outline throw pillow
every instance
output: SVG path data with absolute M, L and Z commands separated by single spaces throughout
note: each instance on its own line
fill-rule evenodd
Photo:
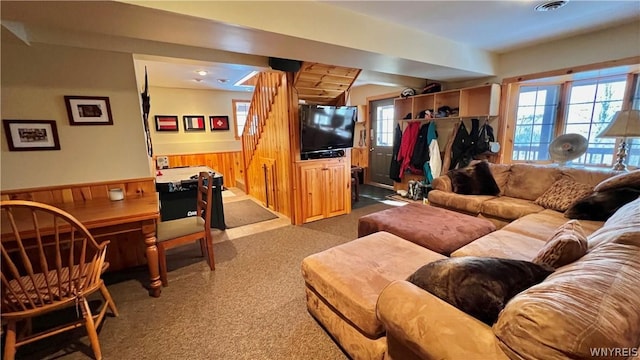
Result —
M 410 276 L 407 280 L 470 315 L 487 324 L 492 325 L 507 302 L 518 293 L 544 280 L 554 270 L 547 267 L 529 262 L 509 259 L 474 257 L 455 257 L 435 261 L 423 266 Z
M 640 189 L 640 169 L 625 173 L 623 173 L 609 178 L 604 180 L 597 185 L 593 190 L 598 192 L 603 191 L 619 188 L 628 187 L 638 189 Z
M 623 188 L 599 192 L 596 192 L 584 198 L 577 201 L 570 206 L 564 214 L 565 217 L 573 219 L 590 220 L 605 221 L 621 207 L 626 204 L 638 198 L 640 194 L 640 189 Z
M 582 227 L 578 220 L 571 220 L 558 228 L 553 236 L 548 239 L 545 245 L 534 258 L 531 262 L 541 265 L 546 265 L 555 269 L 573 262 L 586 254 L 588 247 L 587 239 Z
M 562 179 L 557 181 L 539 197 L 535 200 L 535 204 L 539 205 L 545 208 L 563 212 L 569 208 L 571 204 L 578 200 L 587 196 L 593 192 L 591 186 L 568 179 Z
M 453 170 L 449 171 L 448 175 L 451 179 L 453 193 L 468 195 L 498 195 L 500 190 L 490 170 L 488 162 L 485 161 L 481 161 L 469 166 L 461 169 Z

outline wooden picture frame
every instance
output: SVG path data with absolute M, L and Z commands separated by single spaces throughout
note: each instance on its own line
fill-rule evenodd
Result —
M 3 124 L 8 146 L 10 151 L 32 151 L 55 150 L 60 150 L 60 146 L 56 123 L 54 120 L 3 120 Z
M 178 120 L 178 115 L 155 115 L 155 119 L 156 131 L 161 132 L 167 131 L 170 132 L 175 132 L 179 131 Z
M 83 96 L 64 96 L 69 120 L 70 125 L 113 125 L 112 113 L 110 107 L 109 97 Z
M 184 130 L 187 132 L 198 131 L 206 131 L 205 124 L 205 115 L 183 115 Z
M 229 117 L 227 116 L 209 116 L 209 122 L 211 130 L 214 131 L 225 130 L 229 130 Z

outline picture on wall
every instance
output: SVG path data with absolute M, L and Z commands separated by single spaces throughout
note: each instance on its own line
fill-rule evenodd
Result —
M 113 125 L 113 120 L 108 97 L 80 96 L 64 96 L 70 125 Z
M 10 151 L 26 151 L 49 150 L 60 150 L 60 146 L 56 124 L 55 120 L 3 120 L 4 129 Z
M 210 127 L 212 131 L 223 130 L 229 130 L 229 117 L 227 116 L 211 116 L 209 117 L 210 123 Z
M 184 117 L 183 115 L 184 127 L 185 131 L 205 131 L 205 119 L 204 115 L 185 115 Z
M 170 115 L 156 115 L 155 118 L 156 127 L 156 131 L 169 131 L 178 132 L 178 116 Z

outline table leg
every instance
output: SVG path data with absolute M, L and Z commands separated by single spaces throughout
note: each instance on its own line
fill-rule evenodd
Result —
M 142 231 L 145 237 L 146 253 L 147 260 L 150 279 L 150 284 L 149 295 L 155 297 L 159 297 L 161 293 L 161 288 L 162 284 L 160 279 L 158 259 L 158 251 L 156 243 L 157 242 L 156 233 L 156 224 L 154 220 L 148 220 L 143 223 L 142 227 Z

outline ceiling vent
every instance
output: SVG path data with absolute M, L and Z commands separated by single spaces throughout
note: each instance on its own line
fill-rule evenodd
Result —
M 563 0 L 565 1 L 549 1 L 539 4 L 535 6 L 534 10 L 541 12 L 551 11 L 556 10 L 564 6 L 568 3 L 568 0 Z

